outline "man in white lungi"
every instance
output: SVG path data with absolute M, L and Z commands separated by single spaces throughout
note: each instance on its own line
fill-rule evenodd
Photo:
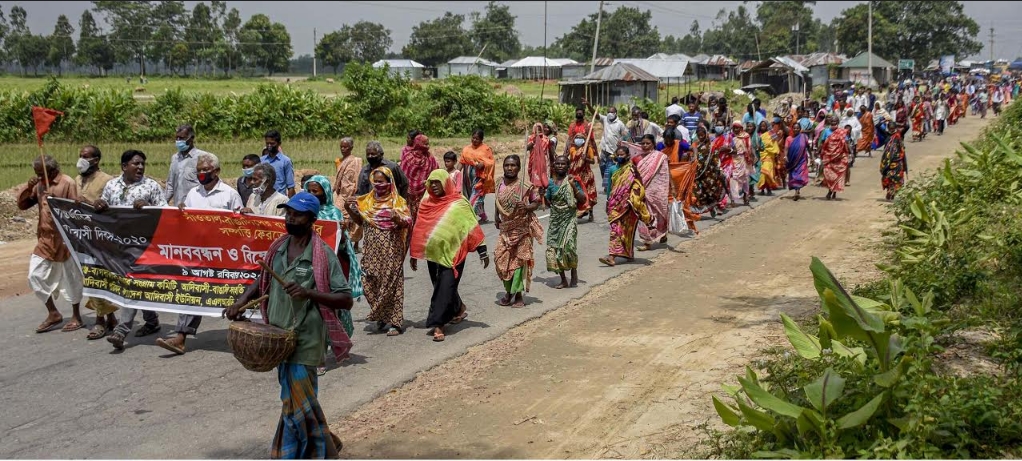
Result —
M 55 306 L 53 296 L 58 292 L 72 307 L 72 320 L 61 329 L 65 332 L 75 331 L 84 327 L 80 312 L 80 305 L 83 295 L 83 281 L 82 272 L 71 257 L 69 249 L 65 245 L 55 224 L 46 198 L 50 196 L 78 201 L 79 196 L 75 182 L 70 176 L 61 173 L 58 163 L 49 155 L 42 158 L 36 158 L 33 164 L 35 175 L 19 191 L 17 202 L 20 210 L 27 210 L 34 206 L 39 205 L 39 213 L 37 229 L 37 244 L 30 259 L 28 279 L 30 287 L 39 300 L 44 303 L 48 313 L 45 321 L 36 329 L 37 333 L 50 331 L 62 323 L 64 319 Z

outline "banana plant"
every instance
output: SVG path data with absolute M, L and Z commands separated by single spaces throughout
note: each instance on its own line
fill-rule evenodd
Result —
M 734 427 L 746 426 L 772 434 L 785 445 L 799 448 L 757 453 L 757 456 L 791 458 L 816 455 L 821 456 L 840 455 L 829 451 L 839 434 L 866 424 L 876 413 L 889 391 L 903 375 L 904 364 L 900 357 L 902 350 L 901 339 L 887 327 L 903 320 L 899 310 L 905 299 L 923 316 L 932 306 L 933 295 L 927 295 L 922 301 L 900 284 L 892 284 L 892 304 L 887 304 L 866 298 L 851 296 L 819 259 L 814 257 L 810 266 L 816 288 L 821 298 L 823 314 L 819 318 L 820 328 L 818 336 L 807 333 L 785 314 L 780 315 L 786 336 L 797 354 L 804 359 L 821 360 L 829 353 L 850 360 L 856 370 L 877 369 L 872 382 L 885 389 L 857 409 L 843 414 L 837 414 L 834 404 L 845 395 L 845 378 L 832 368 L 801 388 L 812 408 L 800 406 L 770 392 L 767 386 L 759 381 L 754 371 L 747 367 L 746 376 L 737 378 L 741 387 L 725 387 L 725 391 L 735 400 L 736 406 L 729 405 L 716 395 L 712 397 L 713 406 L 724 423 Z M 845 344 L 851 338 L 869 347 L 851 347 Z

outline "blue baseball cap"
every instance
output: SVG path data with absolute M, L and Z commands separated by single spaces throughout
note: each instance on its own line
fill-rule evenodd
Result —
M 320 209 L 320 202 L 316 196 L 306 191 L 302 191 L 297 193 L 285 204 L 278 205 L 277 208 L 289 208 L 295 211 L 302 212 L 308 212 L 318 216 Z

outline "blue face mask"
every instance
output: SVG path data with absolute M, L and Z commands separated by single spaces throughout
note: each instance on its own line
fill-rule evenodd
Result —
M 722 134 L 724 130 L 724 127 L 722 126 L 716 126 L 715 125 L 714 130 L 716 134 Z
M 178 152 L 186 152 L 189 148 L 188 142 L 185 140 L 177 140 L 175 143 Z

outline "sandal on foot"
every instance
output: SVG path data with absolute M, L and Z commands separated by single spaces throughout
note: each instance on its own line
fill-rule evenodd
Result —
M 103 324 L 96 324 L 91 330 L 87 337 L 88 340 L 96 340 L 104 337 L 107 333 L 107 327 Z
M 63 332 L 71 332 L 76 331 L 83 328 L 82 323 L 75 320 L 73 320 L 64 325 L 64 327 L 60 330 Z
M 115 332 L 107 337 L 107 341 L 112 344 L 115 350 L 122 351 L 124 350 L 124 339 L 125 339 L 124 335 L 118 332 Z
M 615 266 L 615 262 L 609 258 L 605 257 L 600 257 L 602 258 L 598 258 L 599 261 L 606 265 L 611 267 Z
M 524 308 L 526 305 L 524 301 L 524 300 L 516 302 L 510 306 L 513 308 Z
M 159 324 L 153 325 L 149 324 L 145 324 L 135 332 L 135 337 L 142 337 L 150 335 L 160 331 L 161 327 Z
M 506 298 L 501 298 L 497 303 L 498 305 L 506 307 L 511 305 L 512 303 L 512 298 L 510 297 L 504 297 Z
M 54 329 L 58 325 L 63 322 L 62 316 L 60 319 L 49 321 L 45 321 L 36 328 L 36 333 L 42 333 L 50 331 Z
M 467 311 L 463 311 L 462 313 L 452 319 L 449 323 L 450 324 L 456 324 L 460 323 L 465 320 L 468 316 L 468 312 Z
M 444 333 L 439 331 L 435 331 L 433 335 L 433 341 L 436 342 L 441 342 L 445 340 L 445 335 Z
M 386 334 L 388 336 L 397 336 L 403 333 L 401 330 L 396 327 L 392 326 L 388 329 L 388 330 Z
M 185 353 L 185 349 L 183 345 L 178 345 L 167 340 L 163 338 L 158 338 L 155 343 L 162 348 L 175 353 L 177 355 L 182 355 Z

